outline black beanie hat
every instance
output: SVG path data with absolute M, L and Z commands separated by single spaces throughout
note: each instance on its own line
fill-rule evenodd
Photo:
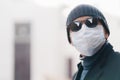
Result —
M 105 30 L 106 30 L 109 36 L 110 33 L 107 22 L 103 14 L 96 8 L 90 5 L 82 4 L 83 5 L 79 5 L 72 10 L 68 16 L 66 23 L 67 29 L 67 34 L 69 43 L 71 43 L 70 37 L 69 28 L 68 26 L 76 19 L 83 16 L 87 16 L 96 17 L 101 19 L 103 24 L 102 24 Z

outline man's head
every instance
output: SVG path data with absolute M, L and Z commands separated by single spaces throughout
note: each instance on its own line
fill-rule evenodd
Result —
M 90 24 L 88 23 L 90 18 L 92 20 L 96 22 L 92 22 L 95 23 L 91 25 L 97 24 L 95 25 L 98 25 L 99 24 L 103 26 L 105 37 L 107 39 L 110 33 L 107 22 L 103 14 L 96 8 L 92 6 L 88 5 L 80 5 L 76 7 L 70 12 L 70 14 L 68 16 L 66 24 L 67 28 L 67 34 L 69 43 L 71 43 L 70 33 L 71 31 L 71 26 L 75 27 L 73 26 L 75 26 L 74 23 L 79 24 L 79 23 L 83 24 L 81 23 L 86 23 L 86 21 L 88 25 Z

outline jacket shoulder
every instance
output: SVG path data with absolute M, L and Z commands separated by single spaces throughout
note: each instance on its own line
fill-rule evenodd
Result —
M 109 56 L 109 58 L 107 62 L 112 66 L 113 64 L 114 66 L 115 68 L 115 65 L 119 66 L 119 70 L 120 68 L 120 53 L 118 52 L 113 52 L 113 54 Z
M 120 52 L 114 52 L 113 54 L 113 58 L 115 58 L 115 60 L 120 60 Z

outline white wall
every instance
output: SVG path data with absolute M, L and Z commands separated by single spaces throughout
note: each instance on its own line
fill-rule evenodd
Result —
M 63 56 L 63 55 L 60 50 L 61 46 L 59 46 L 59 29 L 59 17 L 58 11 L 59 13 L 59 8 L 41 8 L 33 4 L 27 2 L 21 1 L 15 1 L 3 0 L 5 1 L 0 1 L 0 42 L 0 80 L 13 80 L 14 78 L 14 26 L 15 22 L 31 22 L 32 26 L 31 24 L 31 80 L 45 80 L 47 76 L 48 78 L 52 76 L 53 77 L 58 77 L 63 76 L 61 77 L 66 77 L 65 69 L 64 69 L 66 65 L 64 65 L 65 63 Z
M 112 16 L 107 14 L 107 18 L 110 30 L 109 42 L 114 46 L 112 47 L 116 50 L 114 51 L 119 51 L 120 53 L 120 34 L 119 36 L 120 32 L 120 16 L 112 15 Z

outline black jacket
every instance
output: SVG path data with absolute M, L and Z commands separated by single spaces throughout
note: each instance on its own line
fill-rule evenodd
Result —
M 112 46 L 108 43 L 100 52 L 99 50 L 99 54 L 101 54 L 92 67 L 86 75 L 84 79 L 85 80 L 120 80 L 120 55 L 119 53 L 114 51 Z M 73 80 L 80 80 L 82 69 L 83 71 L 83 68 L 80 62 L 78 65 L 78 70 L 75 74 L 73 78 Z

